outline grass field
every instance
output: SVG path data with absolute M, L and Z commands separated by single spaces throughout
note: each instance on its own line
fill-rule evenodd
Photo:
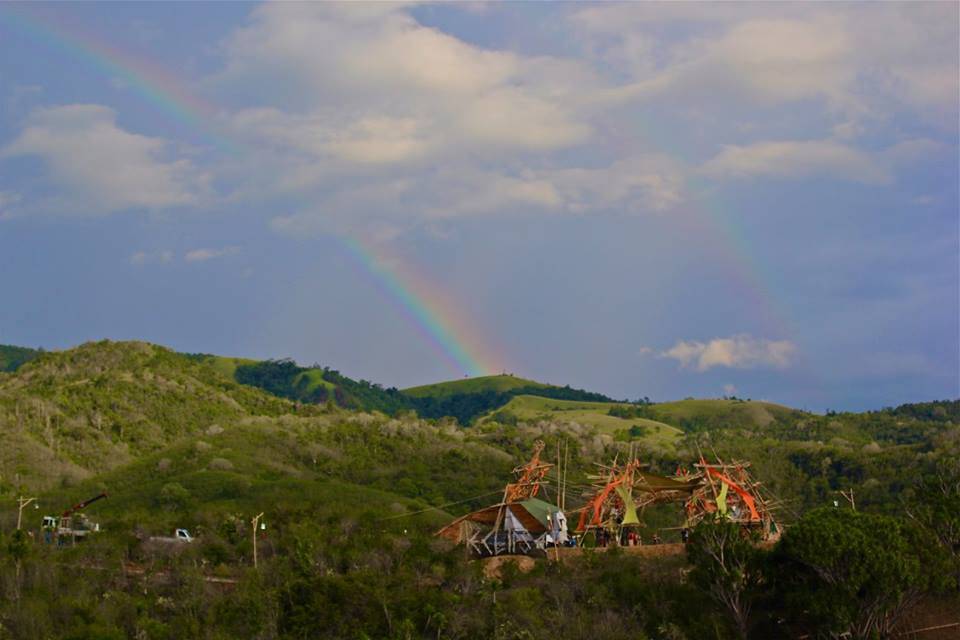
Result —
M 486 391 L 496 391 L 503 392 L 518 388 L 529 387 L 547 388 L 549 385 L 509 375 L 493 375 L 468 378 L 414 387 L 402 390 L 404 394 L 414 397 L 443 397 L 458 394 L 476 393 Z
M 296 376 L 293 383 L 295 388 L 299 388 L 302 379 L 306 379 L 308 382 L 303 392 L 308 393 L 322 386 L 332 391 L 337 386 L 323 378 L 323 371 L 319 369 L 310 369 Z
M 719 399 L 688 399 L 679 401 L 660 403 L 651 406 L 651 410 L 664 422 L 677 424 L 682 420 L 715 418 L 727 416 L 733 421 L 750 423 L 760 427 L 768 425 L 777 418 L 787 414 L 794 413 L 794 409 L 768 402 Z
M 509 412 L 521 420 L 529 421 L 543 419 L 572 422 L 595 427 L 601 432 L 613 435 L 620 431 L 628 430 L 635 424 L 646 428 L 646 433 L 636 440 L 667 445 L 671 445 L 682 436 L 683 432 L 679 429 L 663 422 L 641 418 L 620 418 L 609 414 L 609 410 L 615 406 L 624 406 L 619 403 L 589 402 L 561 400 L 525 395 L 514 397 L 507 405 L 496 411 Z
M 211 366 L 215 370 L 231 380 L 235 380 L 235 372 L 238 367 L 244 365 L 254 364 L 258 361 L 252 359 L 212 355 L 205 357 L 203 361 Z

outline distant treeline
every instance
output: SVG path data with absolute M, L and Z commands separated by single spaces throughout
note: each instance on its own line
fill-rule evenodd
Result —
M 42 349 L 36 349 L 7 345 L 0 345 L 0 372 L 14 372 L 25 363 L 38 357 L 43 353 Z
M 402 411 L 415 411 L 420 417 L 431 419 L 453 417 L 466 426 L 479 416 L 506 405 L 514 397 L 520 395 L 534 395 L 553 399 L 598 402 L 614 402 L 611 398 L 603 394 L 566 387 L 525 386 L 504 391 L 490 390 L 437 397 L 412 397 L 393 387 L 389 388 L 364 380 L 355 380 L 343 375 L 338 371 L 318 365 L 303 368 L 290 359 L 264 361 L 237 367 L 235 377 L 238 382 L 263 389 L 275 395 L 302 402 L 321 403 L 331 401 L 344 408 L 379 411 L 392 415 Z M 313 376 L 317 375 L 332 386 L 317 384 Z

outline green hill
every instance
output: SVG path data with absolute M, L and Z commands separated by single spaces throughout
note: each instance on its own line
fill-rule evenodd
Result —
M 781 405 L 767 402 L 732 399 L 688 399 L 679 401 L 650 404 L 650 412 L 658 419 L 688 430 L 741 426 L 764 427 L 780 419 L 799 416 L 801 412 Z
M 917 479 L 960 460 L 960 402 L 914 404 L 870 413 L 814 415 L 767 403 L 732 400 L 691 400 L 651 405 L 592 400 L 595 395 L 563 387 L 535 386 L 537 393 L 585 397 L 549 397 L 522 393 L 529 385 L 416 398 L 344 378 L 327 369 L 180 354 L 151 344 L 100 342 L 41 356 L 0 378 L 0 524 L 0 580 L 9 596 L 0 600 L 0 636 L 15 638 L 385 638 L 580 638 L 582 628 L 615 638 L 662 637 L 730 636 L 717 626 L 722 616 L 692 579 L 684 556 L 641 558 L 621 550 L 538 564 L 527 574 L 504 567 L 499 580 L 484 576 L 482 564 L 465 561 L 465 552 L 432 534 L 453 516 L 499 501 L 515 467 L 528 458 L 533 442 L 544 440 L 543 462 L 556 463 L 559 450 L 569 451 L 568 513 L 573 524 L 598 463 L 635 454 L 652 473 L 669 474 L 705 455 L 750 462 L 752 474 L 779 504 L 778 521 L 789 528 L 805 511 L 841 500 L 839 490 L 855 492 L 858 514 L 903 513 L 905 499 L 920 507 Z M 239 375 L 263 375 L 258 384 L 316 391 L 333 383 L 335 393 L 378 393 L 435 410 L 477 408 L 490 401 L 502 402 L 467 429 L 447 420 L 427 420 L 407 412 L 358 411 L 286 399 L 234 380 Z M 85 510 L 104 530 L 76 547 L 61 549 L 38 543 L 39 520 L 103 490 L 110 496 Z M 683 507 L 673 504 L 640 511 L 645 542 L 656 531 L 675 542 Z M 198 536 L 197 542 L 172 549 L 147 538 L 185 526 Z M 24 511 L 24 533 L 13 533 L 19 492 L 37 496 L 40 509 Z M 539 496 L 552 503 L 558 476 L 552 469 Z M 784 629 L 774 622 L 760 637 L 780 637 Z M 267 529 L 253 531 L 250 518 L 260 512 Z M 259 566 L 252 568 L 253 535 L 258 540 Z
M 395 515 L 482 494 L 499 493 L 514 461 L 481 442 L 467 444 L 436 427 L 411 422 L 401 431 L 386 433 L 387 418 L 343 413 L 309 418 L 252 418 L 185 437 L 158 451 L 64 489 L 59 487 L 40 496 L 44 511 L 56 511 L 105 490 L 110 497 L 90 510 L 108 530 L 137 527 L 160 533 L 179 525 L 210 530 L 230 514 L 268 511 L 273 522 L 308 518 L 312 520 L 362 514 Z M 435 526 L 450 516 L 440 510 L 430 512 L 424 518 Z
M 505 422 L 523 422 L 551 421 L 562 423 L 573 423 L 594 427 L 600 433 L 611 435 L 623 440 L 636 441 L 648 444 L 671 447 L 676 444 L 683 435 L 683 431 L 675 427 L 660 421 L 636 416 L 620 417 L 611 414 L 611 409 L 618 408 L 630 409 L 634 406 L 625 403 L 572 401 L 525 395 L 521 395 L 513 398 L 502 408 L 486 415 L 480 422 L 496 421 Z
M 511 375 L 497 375 L 473 377 L 408 388 L 401 391 L 406 395 L 417 398 L 430 397 L 445 397 L 455 395 L 470 394 L 488 391 L 505 392 L 521 388 L 547 388 L 552 385 L 549 385 Z
M 275 416 L 295 411 L 293 403 L 231 380 L 217 368 L 159 346 L 138 342 L 115 342 L 103 341 L 60 352 L 46 352 L 19 368 L 16 373 L 0 378 L 0 483 L 47 487 L 72 481 L 116 467 L 157 450 L 183 436 L 252 416 Z

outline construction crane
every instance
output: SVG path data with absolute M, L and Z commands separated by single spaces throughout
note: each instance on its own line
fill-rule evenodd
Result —
M 62 546 L 68 538 L 71 543 L 84 538 L 90 533 L 99 532 L 99 524 L 90 521 L 80 511 L 95 502 L 107 497 L 107 493 L 103 492 L 87 500 L 81 502 L 65 510 L 59 517 L 47 516 L 43 518 L 42 526 L 47 542 L 52 542 L 53 535 L 57 537 L 58 546 Z

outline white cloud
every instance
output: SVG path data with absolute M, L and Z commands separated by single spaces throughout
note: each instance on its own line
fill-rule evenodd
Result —
M 185 253 L 184 258 L 184 262 L 200 262 L 236 254 L 240 252 L 240 247 L 236 246 L 229 246 L 220 248 L 200 248 L 191 250 Z
M 724 385 L 723 389 L 726 396 L 734 396 L 737 392 L 737 387 L 733 384 L 728 384 Z
M 234 34 L 227 42 L 228 67 L 218 80 L 224 86 L 282 87 L 274 91 L 257 91 L 258 103 L 235 115 L 235 130 L 319 156 L 360 163 L 397 163 L 450 152 L 497 153 L 504 150 L 537 151 L 565 148 L 583 141 L 590 135 L 590 127 L 570 106 L 577 89 L 571 80 L 589 78 L 589 73 L 579 63 L 551 58 L 528 58 L 508 52 L 480 48 L 417 22 L 399 5 L 386 5 L 376 12 L 359 3 L 334 6 L 323 3 L 271 3 L 255 9 L 247 26 Z M 271 105 L 269 95 L 283 95 L 286 104 Z M 292 102 L 298 107 L 284 114 L 277 107 L 289 108 Z M 324 43 L 322 55 L 318 55 L 317 42 Z
M 733 145 L 726 146 L 720 153 L 703 165 L 702 169 L 706 174 L 718 177 L 746 178 L 751 177 L 827 177 L 844 179 L 871 184 L 889 182 L 890 175 L 886 168 L 868 154 L 831 140 L 814 140 L 810 141 L 775 141 L 759 142 L 743 146 Z
M 394 225 L 416 220 L 428 225 L 437 221 L 464 217 L 526 213 L 584 215 L 615 211 L 630 215 L 665 212 L 683 201 L 683 168 L 665 156 L 631 157 L 610 165 L 587 169 L 529 169 L 512 173 L 479 169 L 467 164 L 406 172 L 398 176 L 381 176 L 372 180 L 365 175 L 355 180 L 340 177 L 340 184 L 315 199 L 314 206 L 272 219 L 270 227 L 279 232 L 293 234 L 328 232 L 342 233 L 361 227 L 379 226 L 387 219 Z
M 955 131 L 960 78 L 957 56 L 958 6 L 954 3 L 885 3 L 864 9 L 863 5 L 762 3 L 729 3 L 714 6 L 697 3 L 613 3 L 596 5 L 574 12 L 571 22 L 577 33 L 589 44 L 588 50 L 605 62 L 632 73 L 634 82 L 610 93 L 619 99 L 663 97 L 674 99 L 701 99 L 765 106 L 814 99 L 824 100 L 841 120 L 884 117 L 894 108 L 905 108 Z M 681 32 L 667 27 L 686 26 Z
M 51 180 L 63 191 L 61 202 L 49 203 L 48 209 L 56 208 L 63 213 L 105 214 L 132 209 L 162 209 L 195 203 L 204 186 L 204 177 L 187 159 L 168 159 L 167 144 L 164 140 L 131 133 L 117 126 L 115 112 L 110 108 L 98 105 L 69 105 L 58 107 L 35 109 L 27 120 L 26 126 L 17 138 L 0 150 L 0 158 L 31 156 L 42 158 L 48 168 Z
M 767 368 L 784 368 L 788 367 L 796 351 L 796 346 L 788 340 L 775 341 L 755 338 L 746 334 L 740 334 L 726 338 L 716 338 L 706 342 L 680 340 L 671 348 L 661 353 L 661 357 L 677 360 L 683 368 L 693 368 L 698 371 L 703 372 L 715 367 L 724 367 L 742 369 Z

